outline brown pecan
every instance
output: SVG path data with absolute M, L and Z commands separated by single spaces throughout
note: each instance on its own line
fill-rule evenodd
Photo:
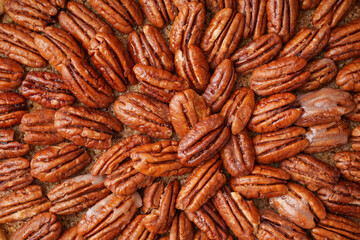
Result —
M 205 118 L 194 126 L 181 141 L 178 148 L 178 156 L 181 163 L 186 166 L 195 166 L 211 158 L 223 148 L 226 144 L 230 136 L 230 129 L 225 125 L 224 118 L 219 114 L 215 114 Z
M 201 41 L 200 47 L 201 49 L 207 57 L 207 60 L 211 69 L 215 69 L 223 60 L 229 58 L 236 49 L 242 38 L 245 22 L 245 18 L 241 13 L 237 13 L 230 8 L 226 8 L 221 10 L 216 14 L 214 16 L 205 31 Z
M 359 85 L 360 79 L 360 62 L 349 62 L 351 63 L 345 65 L 338 73 L 336 77 L 336 84 L 342 88 L 340 89 L 346 90 L 344 91 L 359 92 L 360 90 L 360 83 Z
M 25 187 L 31 184 L 33 178 L 30 173 L 30 161 L 24 158 L 19 157 L 17 158 L 10 158 L 4 161 L 0 161 L 0 191 L 17 190 Z
M 351 132 L 351 138 L 350 140 L 352 144 L 352 148 L 356 151 L 360 151 L 360 140 L 359 142 L 360 138 L 359 139 L 360 135 L 360 125 L 358 125 L 358 126 L 354 128 Z
M 31 185 L 24 188 L 15 191 L 1 197 L 0 200 L 0 223 L 6 223 L 23 220 L 30 218 L 42 212 L 47 211 L 51 207 L 51 203 L 43 196 L 41 188 L 39 185 Z
M 285 195 L 278 197 L 274 197 L 269 199 L 270 205 L 276 209 L 280 214 L 284 216 L 297 225 L 305 229 L 312 229 L 316 226 L 315 219 L 324 219 L 326 216 L 326 212 L 325 207 L 319 198 L 314 195 L 313 193 L 302 186 L 294 183 L 288 183 L 289 192 Z
M 345 115 L 345 117 L 352 121 L 360 122 L 360 93 L 358 93 L 353 95 L 352 95 L 354 103 L 355 101 L 356 106 L 354 110 Z
M 64 232 L 63 233 L 58 240 L 83 240 L 83 238 L 82 237 L 78 235 L 77 230 L 77 225 L 74 226 Z
M 179 10 L 185 5 L 190 2 L 192 1 L 203 4 L 205 7 L 206 3 L 206 0 L 172 0 L 172 1 Z
M 174 96 L 171 100 L 169 105 L 170 111 L 171 122 L 177 134 L 182 138 L 194 127 L 196 123 L 197 123 L 206 117 L 209 116 L 211 112 L 209 107 L 206 104 L 204 100 L 201 96 L 197 95 L 195 91 L 191 89 L 188 89 L 184 91 L 176 94 Z
M 303 112 L 301 108 L 296 107 L 295 103 L 296 99 L 296 96 L 290 93 L 280 93 L 269 96 L 271 97 L 261 99 L 256 105 L 251 118 L 248 124 L 248 127 L 250 131 L 261 133 L 276 131 L 290 126 L 299 119 Z
M 151 24 L 158 28 L 163 28 L 171 22 L 169 21 L 174 21 L 174 20 L 178 13 L 177 7 L 174 4 L 172 0 L 139 0 L 139 4 L 140 4 L 145 15 Z
M 279 54 L 279 57 L 284 57 L 297 56 L 306 60 L 309 60 L 321 52 L 328 42 L 330 35 L 330 27 L 326 25 L 319 29 L 313 30 L 305 27 L 301 28 L 299 32 L 283 47 Z
M 290 157 L 294 156 L 308 147 L 310 141 L 305 137 L 306 129 L 299 127 L 290 127 L 274 132 L 256 135 L 253 139 L 256 157 L 257 162 L 264 164 L 268 164 L 281 161 Z
M 275 33 L 281 37 L 283 43 L 286 43 L 295 33 L 296 28 L 297 24 L 297 20 L 299 9 L 299 4 L 298 0 L 268 0 L 266 9 L 267 13 L 267 33 Z
M 45 212 L 37 215 L 25 223 L 22 227 L 18 228 L 16 232 L 11 236 L 10 240 L 24 240 L 31 239 L 35 240 L 46 239 L 58 239 L 61 233 L 62 227 L 55 214 L 49 212 Z
M 218 65 L 213 74 L 207 87 L 202 95 L 207 105 L 211 108 L 212 112 L 218 112 L 223 106 L 229 97 L 235 84 L 236 75 L 234 69 L 234 67 L 232 63 L 229 59 L 225 59 Z
M 68 215 L 79 212 L 93 205 L 110 194 L 110 191 L 104 187 L 104 183 L 105 177 L 99 176 L 92 176 L 90 173 L 85 175 L 81 175 L 64 181 L 53 188 L 47 195 L 52 204 L 52 206 L 49 211 L 58 215 Z
M 350 136 L 351 131 L 348 124 L 346 120 L 339 120 L 341 121 L 323 124 L 319 125 L 315 125 L 309 128 L 305 135 L 307 139 L 308 139 L 310 143 L 304 152 L 308 153 L 312 153 L 323 152 L 334 148 L 339 147 L 347 143 Z
M 184 212 L 179 212 L 175 217 L 172 223 L 170 231 L 170 240 L 182 240 L 193 239 L 194 237 L 194 233 L 193 228 L 191 222 L 188 218 Z
M 233 135 L 239 134 L 246 126 L 252 114 L 255 104 L 255 96 L 252 90 L 246 87 L 242 87 L 234 92 L 227 102 L 225 104 L 222 109 L 220 114 L 226 119 L 227 126 L 231 127 L 231 131 Z
M 131 128 L 136 130 L 142 133 L 145 133 L 152 137 L 161 138 L 170 138 L 172 134 L 172 129 L 170 121 L 169 110 L 167 105 L 156 100 L 146 95 L 141 93 L 134 93 L 128 93 L 121 95 L 118 99 L 114 104 L 114 111 L 118 119 L 123 123 L 127 125 Z
M 300 0 L 300 5 L 303 10 L 307 10 L 312 9 L 317 7 L 321 1 L 322 0 Z
M 0 57 L 0 91 L 8 91 L 15 90 L 20 86 L 22 78 L 23 78 L 24 74 L 24 70 L 20 64 L 13 60 L 8 58 Z
M 128 48 L 132 58 L 135 62 L 137 64 L 147 65 L 166 70 L 170 72 L 174 72 L 174 59 L 173 55 L 168 46 L 164 38 L 161 34 L 158 29 L 150 25 L 146 25 L 142 27 L 143 32 L 138 33 L 135 31 L 131 32 L 128 38 Z
M 140 89 L 141 90 L 156 99 L 160 101 L 166 102 L 170 102 L 171 98 L 178 92 L 180 92 L 189 88 L 188 83 L 184 79 L 173 74 L 165 70 L 159 69 L 152 66 L 143 65 L 139 64 L 136 64 L 133 69 L 137 79 L 141 82 Z
M 360 38 L 360 20 L 354 20 L 339 27 L 335 28 L 331 31 L 330 38 L 327 47 L 327 51 L 324 55 L 325 57 L 333 59 L 335 61 L 340 61 L 355 57 L 360 57 L 360 46 L 359 42 Z
M 336 163 L 336 167 L 340 170 L 342 177 L 351 181 L 357 182 L 360 183 L 360 164 L 359 166 L 360 158 L 360 152 L 342 151 L 344 152 L 339 152 L 335 154 L 334 159 Z M 323 186 L 326 187 L 332 187 L 330 186 Z
M 146 215 L 137 215 L 126 227 L 121 234 L 121 235 L 118 240 L 126 240 L 130 239 L 135 240 L 156 240 L 157 238 L 157 234 L 149 232 L 145 227 L 143 220 Z
M 144 20 L 142 11 L 135 1 L 131 0 L 91 0 L 89 1 L 93 8 L 109 22 L 113 27 L 121 32 L 126 33 L 130 33 L 135 25 L 142 25 Z
M 323 86 L 328 83 L 334 79 L 337 73 L 337 67 L 335 63 L 332 59 L 326 58 L 322 58 L 309 62 L 305 68 L 305 71 L 309 71 L 311 75 L 310 76 L 309 80 L 305 83 L 298 89 L 301 91 L 309 91 L 317 89 Z
M 26 100 L 22 95 L 15 93 L 0 93 L 0 128 L 5 128 L 12 127 L 16 125 L 20 124 L 22 116 L 26 113 L 27 113 L 26 108 Z
M 43 67 L 47 65 L 47 63 L 39 54 L 34 43 L 34 39 L 35 33 L 14 24 L 0 23 L 0 53 L 5 55 L 12 59 L 17 61 L 22 64 L 26 65 L 30 67 Z
M 284 92 L 288 92 L 296 89 L 302 86 L 310 77 L 310 72 L 304 70 L 307 63 L 307 61 L 303 59 L 296 56 L 292 56 L 288 57 L 279 58 L 267 64 L 263 65 L 259 67 L 254 70 L 250 79 L 251 88 L 257 94 L 261 96 L 267 96 L 278 93 Z
M 142 209 L 144 213 L 149 213 L 152 209 L 156 209 L 159 208 L 159 207 L 161 196 L 164 190 L 164 182 L 162 181 L 157 181 L 159 182 L 154 182 L 144 190 L 143 199 L 143 207 Z
M 315 191 L 322 187 L 330 187 L 337 182 L 340 176 L 339 171 L 334 167 L 327 163 L 322 161 L 315 158 L 310 155 L 304 154 L 299 154 L 295 156 L 281 162 L 280 167 L 289 173 L 293 181 L 297 181 L 307 186 L 308 190 Z
M 139 208 L 142 204 L 141 196 L 137 193 L 134 194 L 126 196 L 119 196 L 112 194 L 100 201 L 94 206 L 88 210 L 82 218 L 78 225 L 78 234 L 82 236 L 85 239 L 93 240 L 104 239 L 114 239 L 119 236 L 121 232 L 131 220 Z
M 207 9 L 208 9 L 214 14 L 215 14 L 221 10 L 225 8 L 230 8 L 236 10 L 237 2 L 236 0 L 205 0 Z
M 60 181 L 67 178 L 72 175 L 80 171 L 87 166 L 90 162 L 90 158 L 85 149 L 78 146 L 73 143 L 68 143 L 64 142 L 55 146 L 50 146 L 36 153 L 33 157 L 31 161 L 31 175 L 42 181 L 51 182 L 55 182 Z
M 189 2 L 182 7 L 178 15 L 175 19 L 169 36 L 170 46 L 171 51 L 174 53 L 179 49 L 183 49 L 182 50 L 191 45 L 199 45 L 200 43 L 202 33 L 205 23 L 205 8 L 203 4 L 195 2 Z
M 251 72 L 256 68 L 271 61 L 280 51 L 282 46 L 282 42 L 280 37 L 275 34 L 267 34 L 262 36 L 246 45 L 236 50 L 232 56 L 231 56 L 230 60 L 234 61 L 235 71 L 239 74 L 247 74 Z
M 244 15 L 245 19 L 245 25 L 244 29 L 243 38 L 245 39 L 251 36 L 253 40 L 260 38 L 261 36 L 265 34 L 267 17 L 266 12 L 266 6 L 267 0 L 238 0 L 238 3 L 237 10 Z
M 111 147 L 111 143 L 112 137 L 116 137 L 123 128 L 121 123 L 114 117 L 108 113 L 100 110 L 79 106 L 75 107 L 71 106 L 67 106 L 62 108 L 55 113 L 54 125 L 59 133 L 66 138 L 81 146 L 99 149 L 106 149 Z
M 110 26 L 97 15 L 83 4 L 78 2 L 73 1 L 69 1 L 66 6 L 68 11 L 66 12 L 63 11 L 59 13 L 58 18 L 60 25 L 76 39 L 82 44 L 85 49 L 88 49 L 90 44 L 90 40 L 95 37 L 96 33 L 101 33 L 112 34 L 113 32 Z
M 66 0 L 49 0 L 52 4 L 61 8 L 64 8 L 65 6 Z
M 13 129 L 0 129 L 0 143 L 1 141 L 0 148 L 0 159 L 11 158 L 19 157 L 25 155 L 29 150 L 29 145 L 27 144 L 20 143 L 16 141 L 14 141 L 14 136 L 15 130 Z
M 209 239 L 206 234 L 206 233 L 203 232 L 199 230 L 195 233 L 193 240 L 209 240 Z
M 286 181 L 290 179 L 290 175 L 285 171 L 281 169 L 265 165 L 256 165 L 250 175 L 232 178 L 230 181 L 230 185 L 233 190 L 240 193 L 245 197 L 250 199 L 265 198 L 280 196 L 286 194 L 288 190 L 286 185 Z
M 194 212 L 198 210 L 210 199 L 216 194 L 218 190 L 222 188 L 226 181 L 225 175 L 221 173 L 221 161 L 218 161 L 218 155 L 208 161 L 196 167 L 192 173 L 187 179 L 182 187 L 176 200 L 176 208 L 178 209 L 185 210 L 190 212 Z

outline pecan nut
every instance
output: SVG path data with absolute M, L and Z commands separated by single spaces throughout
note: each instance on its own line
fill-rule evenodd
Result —
M 26 108 L 26 100 L 22 95 L 15 93 L 0 93 L 0 128 L 8 128 L 20 124 L 22 118 L 25 113 L 27 113 Z
M 191 222 L 188 218 L 184 212 L 180 212 L 180 213 L 176 215 L 172 223 L 169 236 L 170 236 L 170 239 L 176 239 L 181 240 L 194 239 L 194 233 L 193 228 Z
M 263 35 L 265 34 L 267 18 L 266 11 L 266 5 L 267 1 L 265 0 L 239 0 L 238 3 L 237 10 L 244 15 L 245 19 L 245 25 L 244 29 L 243 38 L 245 39 L 251 36 L 253 40 L 255 40 L 259 38 Z
M 23 78 L 24 74 L 24 70 L 20 64 L 13 60 L 12 59 L 0 57 L 0 91 L 8 91 L 15 90 L 20 86 L 22 78 Z
M 313 9 L 317 7 L 321 1 L 322 0 L 300 0 L 300 5 L 303 10 L 306 10 Z
M 17 190 L 25 187 L 31 184 L 33 178 L 30 173 L 30 161 L 24 158 L 19 157 L 17 158 L 11 158 L 4 161 L 0 162 L 0 191 Z
M 29 145 L 27 144 L 20 143 L 16 141 L 14 141 L 14 136 L 15 130 L 13 129 L 0 129 L 0 143 L 1 141 L 0 148 L 0 159 L 11 158 L 19 157 L 25 155 L 29 150 Z
M 83 238 L 82 237 L 78 235 L 77 230 L 77 225 L 76 225 L 63 232 L 63 233 L 58 240 L 83 240 Z
M 164 188 L 164 182 L 162 181 L 157 181 L 159 182 L 154 182 L 144 190 L 143 199 L 143 206 L 142 210 L 144 213 L 148 213 L 153 209 L 158 209 L 160 204 L 161 196 L 163 194 Z
M 235 10 L 237 5 L 237 1 L 235 0 L 205 0 L 207 9 L 208 9 L 214 14 L 215 14 L 221 10 L 225 8 L 230 8 Z
M 121 234 L 121 235 L 118 240 L 126 240 L 130 239 L 139 240 L 156 240 L 157 238 L 157 234 L 149 232 L 145 227 L 143 220 L 146 215 L 137 215 L 126 227 Z
M 344 91 L 359 92 L 360 90 L 360 83 L 359 85 L 360 79 L 360 62 L 349 62 L 351 63 L 345 65 L 338 73 L 336 77 L 336 84 L 342 88 L 340 89 L 346 90 Z
M 352 148 L 356 151 L 360 151 L 360 142 L 359 144 L 360 137 L 359 139 L 360 135 L 360 127 L 358 124 L 358 126 L 354 128 L 351 132 L 351 138 L 350 140 L 352 144 Z
M 192 0 L 172 0 L 172 1 L 179 10 L 185 5 L 188 3 L 192 1 Z M 193 0 L 195 2 L 203 4 L 203 6 L 206 6 L 206 1 L 209 1 L 207 0 Z
M 360 93 L 358 93 L 353 95 L 353 101 L 355 102 L 356 106 L 354 110 L 345 115 L 345 117 L 352 121 L 359 122 L 360 120 Z
M 174 21 L 174 20 L 178 13 L 178 9 L 177 8 L 171 0 L 139 0 L 139 4 L 140 4 L 145 15 L 151 24 L 158 28 L 163 28 L 172 21 Z
M 360 157 L 360 153 L 358 152 L 345 151 L 341 152 L 335 153 L 334 160 L 336 163 L 336 167 L 340 170 L 342 177 L 351 181 L 357 182 L 360 183 L 360 171 L 359 167 Z M 326 187 L 332 187 L 330 186 L 323 186 Z

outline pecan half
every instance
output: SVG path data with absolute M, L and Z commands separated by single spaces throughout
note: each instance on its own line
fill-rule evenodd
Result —
M 30 161 L 24 158 L 19 157 L 17 158 L 10 158 L 4 161 L 0 161 L 0 191 L 17 190 L 25 187 L 31 184 L 33 178 L 30 173 Z
M 312 9 L 317 7 L 321 1 L 322 0 L 300 0 L 300 5 L 303 10 L 307 10 Z
M 304 187 L 300 185 L 293 183 L 288 183 L 289 192 L 285 195 L 278 197 L 274 197 L 269 199 L 270 205 L 276 209 L 279 213 L 287 218 L 300 227 L 307 229 L 312 229 L 316 226 L 315 219 L 324 219 L 326 216 L 326 212 L 325 207 L 320 199 L 311 192 Z
M 52 204 L 52 206 L 49 211 L 58 215 L 68 215 L 79 212 L 93 205 L 110 194 L 110 191 L 104 187 L 104 183 L 105 177 L 99 176 L 92 176 L 90 173 L 85 175 L 81 175 L 64 181 L 53 188 L 47 195 Z
M 303 112 L 301 108 L 296 107 L 295 103 L 296 99 L 296 96 L 290 93 L 280 93 L 269 96 L 271 97 L 261 99 L 256 105 L 251 118 L 248 124 L 248 129 L 254 132 L 262 133 L 276 131 L 290 126 L 299 119 Z
M 162 193 L 163 195 L 164 187 L 164 182 L 162 181 L 157 181 L 159 182 L 154 182 L 144 190 L 143 199 L 143 206 L 142 210 L 144 213 L 148 213 L 153 209 L 158 209 L 160 202 Z
M 78 146 L 73 143 L 68 143 L 64 142 L 55 146 L 51 146 L 44 149 L 36 153 L 33 157 L 31 161 L 31 175 L 42 181 L 51 182 L 55 182 L 60 181 L 67 178 L 72 175 L 80 171 L 87 166 L 90 162 L 90 158 L 85 149 Z
M 358 126 L 354 128 L 351 132 L 351 138 L 350 140 L 352 144 L 352 148 L 356 151 L 360 151 L 360 140 L 359 142 L 360 138 L 359 139 L 360 135 L 360 125 L 358 125 Z
M 344 91 L 359 92 L 360 90 L 360 62 L 349 62 L 351 63 L 345 65 L 338 73 L 336 77 L 336 84 L 342 88 L 340 89 L 346 90 Z
M 47 211 L 51 207 L 51 203 L 43 196 L 41 188 L 39 185 L 31 185 L 24 188 L 15 191 L 1 197 L 0 200 L 0 223 L 6 223 L 23 220 L 30 218 L 37 215 L 42 212 Z
M 83 240 L 83 238 L 82 237 L 78 235 L 77 230 L 77 225 L 74 226 L 64 232 L 63 233 L 58 240 Z
M 360 120 L 360 93 L 359 93 L 352 95 L 354 103 L 355 101 L 356 106 L 354 110 L 345 115 L 345 117 L 352 121 L 359 122 Z
M 192 1 L 192 0 L 172 0 L 172 1 L 179 10 L 185 5 L 190 2 Z M 206 0 L 193 0 L 193 1 L 199 3 L 204 4 L 202 5 L 206 6 Z
M 225 8 L 230 8 L 236 10 L 237 2 L 236 0 L 205 0 L 207 9 L 208 9 L 214 14 L 215 14 L 221 10 Z
M 196 167 L 181 188 L 176 201 L 176 208 L 178 209 L 185 210 L 190 212 L 194 212 L 198 210 L 209 200 L 216 194 L 218 190 L 222 188 L 226 181 L 225 175 L 221 173 L 221 161 L 218 161 L 218 155 L 208 161 Z
M 194 233 L 193 228 L 191 222 L 188 218 L 184 212 L 179 212 L 175 217 L 172 223 L 169 236 L 171 240 L 181 240 L 194 239 Z
M 156 240 L 157 238 L 157 234 L 149 232 L 145 227 L 143 220 L 146 215 L 137 215 L 125 228 L 121 234 L 121 235 L 118 240 L 126 240 L 130 239 L 135 240 Z
M 334 159 L 336 166 L 340 171 L 343 178 L 348 179 L 348 180 L 360 183 L 360 169 L 359 165 L 360 159 L 360 152 L 342 151 L 344 152 L 339 152 L 335 154 Z M 330 186 L 323 186 L 326 187 L 332 187 Z
M 130 33 L 133 27 L 137 25 L 142 25 L 144 20 L 142 11 L 135 1 L 129 0 L 91 0 L 89 1 L 93 8 L 109 22 L 113 27 L 121 32 L 126 33 Z
M 178 157 L 181 163 L 186 166 L 195 166 L 211 158 L 223 148 L 226 144 L 230 136 L 230 129 L 225 125 L 224 118 L 219 114 L 215 114 L 205 118 L 194 126 L 181 141 L 178 148 Z
M 310 72 L 304 70 L 307 63 L 307 61 L 301 58 L 294 56 L 289 57 L 279 58 L 267 64 L 266 64 L 259 67 L 254 70 L 250 79 L 251 88 L 257 94 L 261 96 L 267 96 L 278 93 L 284 92 L 288 92 L 296 89 L 302 86 L 310 77 Z
M 116 137 L 123 128 L 121 123 L 114 117 L 108 113 L 100 110 L 79 106 L 75 107 L 71 106 L 67 106 L 62 108 L 56 112 L 55 116 L 54 125 L 59 133 L 66 138 L 81 146 L 99 149 L 106 149 L 111 147 L 111 143 L 112 137 Z
M 140 4 L 145 15 L 151 24 L 158 28 L 163 28 L 167 25 L 172 21 L 174 20 L 178 13 L 177 7 L 174 4 L 172 0 L 139 0 L 139 4 Z
M 8 128 L 20 124 L 21 120 L 21 119 L 26 112 L 27 114 L 26 105 L 26 100 L 22 95 L 15 93 L 0 93 L 0 128 Z
M 232 178 L 230 181 L 230 185 L 233 190 L 240 193 L 245 197 L 250 199 L 265 198 L 280 196 L 286 194 L 288 190 L 286 184 L 288 179 L 290 179 L 290 175 L 285 171 L 281 169 L 265 165 L 256 165 L 250 175 Z
M 22 78 L 23 78 L 24 74 L 24 70 L 20 64 L 13 60 L 8 58 L 0 57 L 0 91 L 8 91 L 15 90 L 20 86 Z
M 145 133 L 152 137 L 163 138 L 167 139 L 171 137 L 172 133 L 172 129 L 170 121 L 169 110 L 167 105 L 156 100 L 146 95 L 141 93 L 128 93 L 121 95 L 118 99 L 114 104 L 114 111 L 118 119 L 123 123 L 127 125 L 131 128 L 137 130 L 142 133 Z
M 167 44 L 164 38 L 159 31 L 159 30 L 151 25 L 146 25 L 142 27 L 143 32 L 138 33 L 135 31 L 131 32 L 128 38 L 128 48 L 132 58 L 136 64 L 139 64 L 151 66 L 162 69 L 172 72 L 174 71 L 174 57 Z
M 0 148 L 0 159 L 11 158 L 19 157 L 25 155 L 29 150 L 29 145 L 27 144 L 20 143 L 16 141 L 14 141 L 14 136 L 15 130 L 13 129 L 0 129 L 0 143 L 1 141 Z
M 265 34 L 267 18 L 266 11 L 266 6 L 267 0 L 239 0 L 237 1 L 238 3 L 237 10 L 244 15 L 245 19 L 245 25 L 244 29 L 243 38 L 245 39 L 251 36 L 253 40 L 255 40 L 259 38 L 263 35 Z
M 264 164 L 269 164 L 281 161 L 287 158 L 294 156 L 302 151 L 307 148 L 310 142 L 305 136 L 306 130 L 300 127 L 290 127 L 274 132 L 256 135 L 253 139 L 253 141 L 256 157 L 257 162 Z
M 31 239 L 35 240 L 46 239 L 58 239 L 61 233 L 62 227 L 55 214 L 48 212 L 44 212 L 46 213 L 41 213 L 35 216 L 24 224 L 22 227 L 18 228 L 16 232 L 12 235 L 10 240 L 22 240 Z
M 231 57 L 230 60 L 234 62 L 235 67 L 235 71 L 239 74 L 247 74 L 251 72 L 256 68 L 271 61 L 280 51 L 282 46 L 282 42 L 280 37 L 275 34 L 267 34 L 262 36 L 246 45 L 237 49 Z

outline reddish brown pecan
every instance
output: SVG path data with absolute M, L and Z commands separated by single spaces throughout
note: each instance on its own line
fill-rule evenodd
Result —
M 19 157 L 17 158 L 10 158 L 4 161 L 0 161 L 0 191 L 17 190 L 25 187 L 31 184 L 33 178 L 30 173 L 30 161 L 24 158 Z
M 90 158 L 85 149 L 78 146 L 73 143 L 65 143 L 65 142 L 55 146 L 51 146 L 44 149 L 40 151 L 35 154 L 31 161 L 31 175 L 42 181 L 51 182 L 55 182 L 63 180 L 85 168 L 90 162 Z
M 26 100 L 22 95 L 15 93 L 0 93 L 0 128 L 8 128 L 20 124 L 22 116 L 26 113 L 27 113 L 26 106 Z
M 1 141 L 0 148 L 0 159 L 11 158 L 19 157 L 25 155 L 29 150 L 29 145 L 27 144 L 20 143 L 16 141 L 14 141 L 14 136 L 15 130 L 13 129 L 0 129 L 0 143 Z
M 244 39 L 249 37 L 252 36 L 253 40 L 260 38 L 261 36 L 265 34 L 267 18 L 266 11 L 266 5 L 267 1 L 265 0 L 238 0 L 238 3 L 237 10 L 244 15 L 245 19 L 245 24 L 243 36 Z
M 351 138 L 350 140 L 352 144 L 352 148 L 356 151 L 360 151 L 360 125 L 358 125 L 358 126 L 354 128 L 351 132 Z
M 339 152 L 335 154 L 334 159 L 336 163 L 336 167 L 340 170 L 342 177 L 351 181 L 357 182 L 360 183 L 360 163 L 359 165 L 360 159 L 360 152 L 342 151 L 344 152 Z M 332 187 L 330 186 L 323 186 L 326 187 Z
M 359 92 L 360 90 L 360 62 L 349 62 L 351 63 L 345 65 L 338 73 L 336 77 L 336 84 L 342 88 L 340 89 L 346 90 L 344 91 Z
M 83 240 L 83 238 L 82 237 L 78 235 L 77 230 L 77 225 L 74 226 L 64 232 L 63 233 L 58 240 Z
M 149 213 L 152 209 L 156 209 L 159 208 L 160 200 L 161 200 L 161 196 L 164 190 L 164 182 L 162 181 L 157 181 L 159 182 L 154 182 L 144 190 L 143 199 L 143 206 L 142 211 L 145 213 Z
M 20 64 L 15 61 L 8 58 L 0 57 L 0 91 L 8 91 L 15 90 L 20 86 L 22 78 L 23 78 L 24 74 L 24 70 Z
M 171 22 L 169 21 L 174 21 L 174 20 L 178 13 L 177 7 L 174 4 L 172 0 L 139 0 L 139 4 L 140 4 L 145 15 L 151 24 L 158 28 L 163 28 Z
M 179 10 L 185 5 L 190 2 L 193 0 L 191 0 L 172 0 L 172 1 Z M 192 1 L 195 2 L 200 3 L 204 5 L 205 7 L 206 3 L 206 0 L 194 0 Z
M 194 233 L 193 228 L 191 222 L 183 211 L 176 215 L 172 223 L 170 231 L 170 236 L 169 240 L 176 240 L 174 239 L 181 240 L 194 239 Z
M 353 97 L 353 101 L 355 102 L 356 106 L 354 110 L 345 115 L 345 117 L 352 121 L 359 122 L 360 120 L 360 93 L 359 93 L 352 95 Z
M 237 2 L 236 0 L 205 0 L 207 9 L 208 9 L 214 14 L 215 14 L 221 10 L 225 8 L 230 8 L 234 10 L 236 10 Z
M 318 6 L 321 1 L 322 0 L 300 0 L 300 5 L 303 10 L 307 10 L 312 9 Z
M 65 6 L 66 0 L 49 0 L 52 4 L 61 8 L 64 8 Z
M 149 232 L 145 227 L 143 220 L 146 215 L 137 215 L 126 227 L 119 238 L 119 240 L 126 240 L 130 239 L 137 240 L 156 240 L 157 238 L 157 234 Z

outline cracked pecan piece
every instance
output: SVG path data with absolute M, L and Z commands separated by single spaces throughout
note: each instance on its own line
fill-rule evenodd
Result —
M 26 100 L 22 95 L 15 93 L 0 93 L 0 128 L 7 128 L 15 126 L 19 124 L 20 124 L 23 115 L 27 113 L 26 104 Z
M 174 20 L 178 13 L 178 10 L 172 0 L 139 0 L 139 4 L 140 4 L 145 15 L 151 24 L 158 28 L 162 29 L 163 28 L 171 22 L 169 21 L 174 21 Z
M 83 240 L 83 238 L 82 237 L 78 235 L 77 230 L 77 225 L 74 226 L 63 232 L 63 233 L 58 240 Z
M 154 233 L 149 232 L 145 227 L 143 220 L 146 215 L 137 215 L 125 228 L 121 234 L 121 235 L 118 240 L 126 240 L 130 239 L 135 240 L 156 240 L 158 236 Z
M 69 177 L 85 168 L 90 162 L 90 158 L 85 149 L 76 145 L 73 143 L 64 142 L 55 146 L 50 146 L 36 153 L 33 157 L 31 161 L 31 172 L 32 176 L 33 176 L 41 181 L 50 182 L 58 182 Z
M 170 122 L 170 118 L 169 109 L 167 105 L 142 93 L 134 93 L 126 93 L 120 96 L 114 104 L 114 111 L 118 119 L 123 123 L 129 126 L 129 127 L 142 133 L 148 134 L 149 136 L 157 138 L 164 138 L 169 139 L 172 134 L 172 127 Z
M 360 153 L 358 152 L 344 151 L 340 152 L 337 152 L 334 157 L 334 160 L 336 164 L 336 167 L 340 170 L 342 177 L 348 180 L 360 183 L 360 164 L 359 166 L 360 158 Z M 332 187 L 330 186 L 323 186 L 326 187 Z
M 21 84 L 22 79 L 24 75 L 24 70 L 20 64 L 13 60 L 8 58 L 0 57 L 0 91 L 9 91 L 16 90 Z
M 0 191 L 18 190 L 27 186 L 31 184 L 33 180 L 33 178 L 30 173 L 30 161 L 24 158 L 19 157 L 17 158 L 10 158 L 0 162 Z
M 350 62 L 351 63 L 345 65 L 337 74 L 336 79 L 336 84 L 342 89 L 346 91 L 356 92 L 360 92 L 360 83 L 359 85 L 360 79 L 360 64 L 359 59 L 356 63 L 356 61 Z
M 170 239 L 168 240 L 176 240 L 174 239 L 181 240 L 194 239 L 194 231 L 191 222 L 183 211 L 176 215 L 172 223 L 170 230 L 170 235 L 169 233 Z
M 0 129 L 0 159 L 13 158 L 22 156 L 26 154 L 29 150 L 29 145 L 27 144 L 20 143 L 16 141 L 14 141 L 14 136 L 15 130 L 13 129 Z
M 267 21 L 266 6 L 267 0 L 238 0 L 238 4 L 237 9 L 238 12 L 243 14 L 245 18 L 245 25 L 244 29 L 243 38 L 245 39 L 251 36 L 253 40 L 255 40 L 259 38 L 263 35 L 265 34 L 266 27 Z
M 350 140 L 352 144 L 352 148 L 356 151 L 360 151 L 360 146 L 359 142 L 360 138 L 359 139 L 360 135 L 360 127 L 358 124 L 358 126 L 354 128 L 351 132 L 351 136 Z

